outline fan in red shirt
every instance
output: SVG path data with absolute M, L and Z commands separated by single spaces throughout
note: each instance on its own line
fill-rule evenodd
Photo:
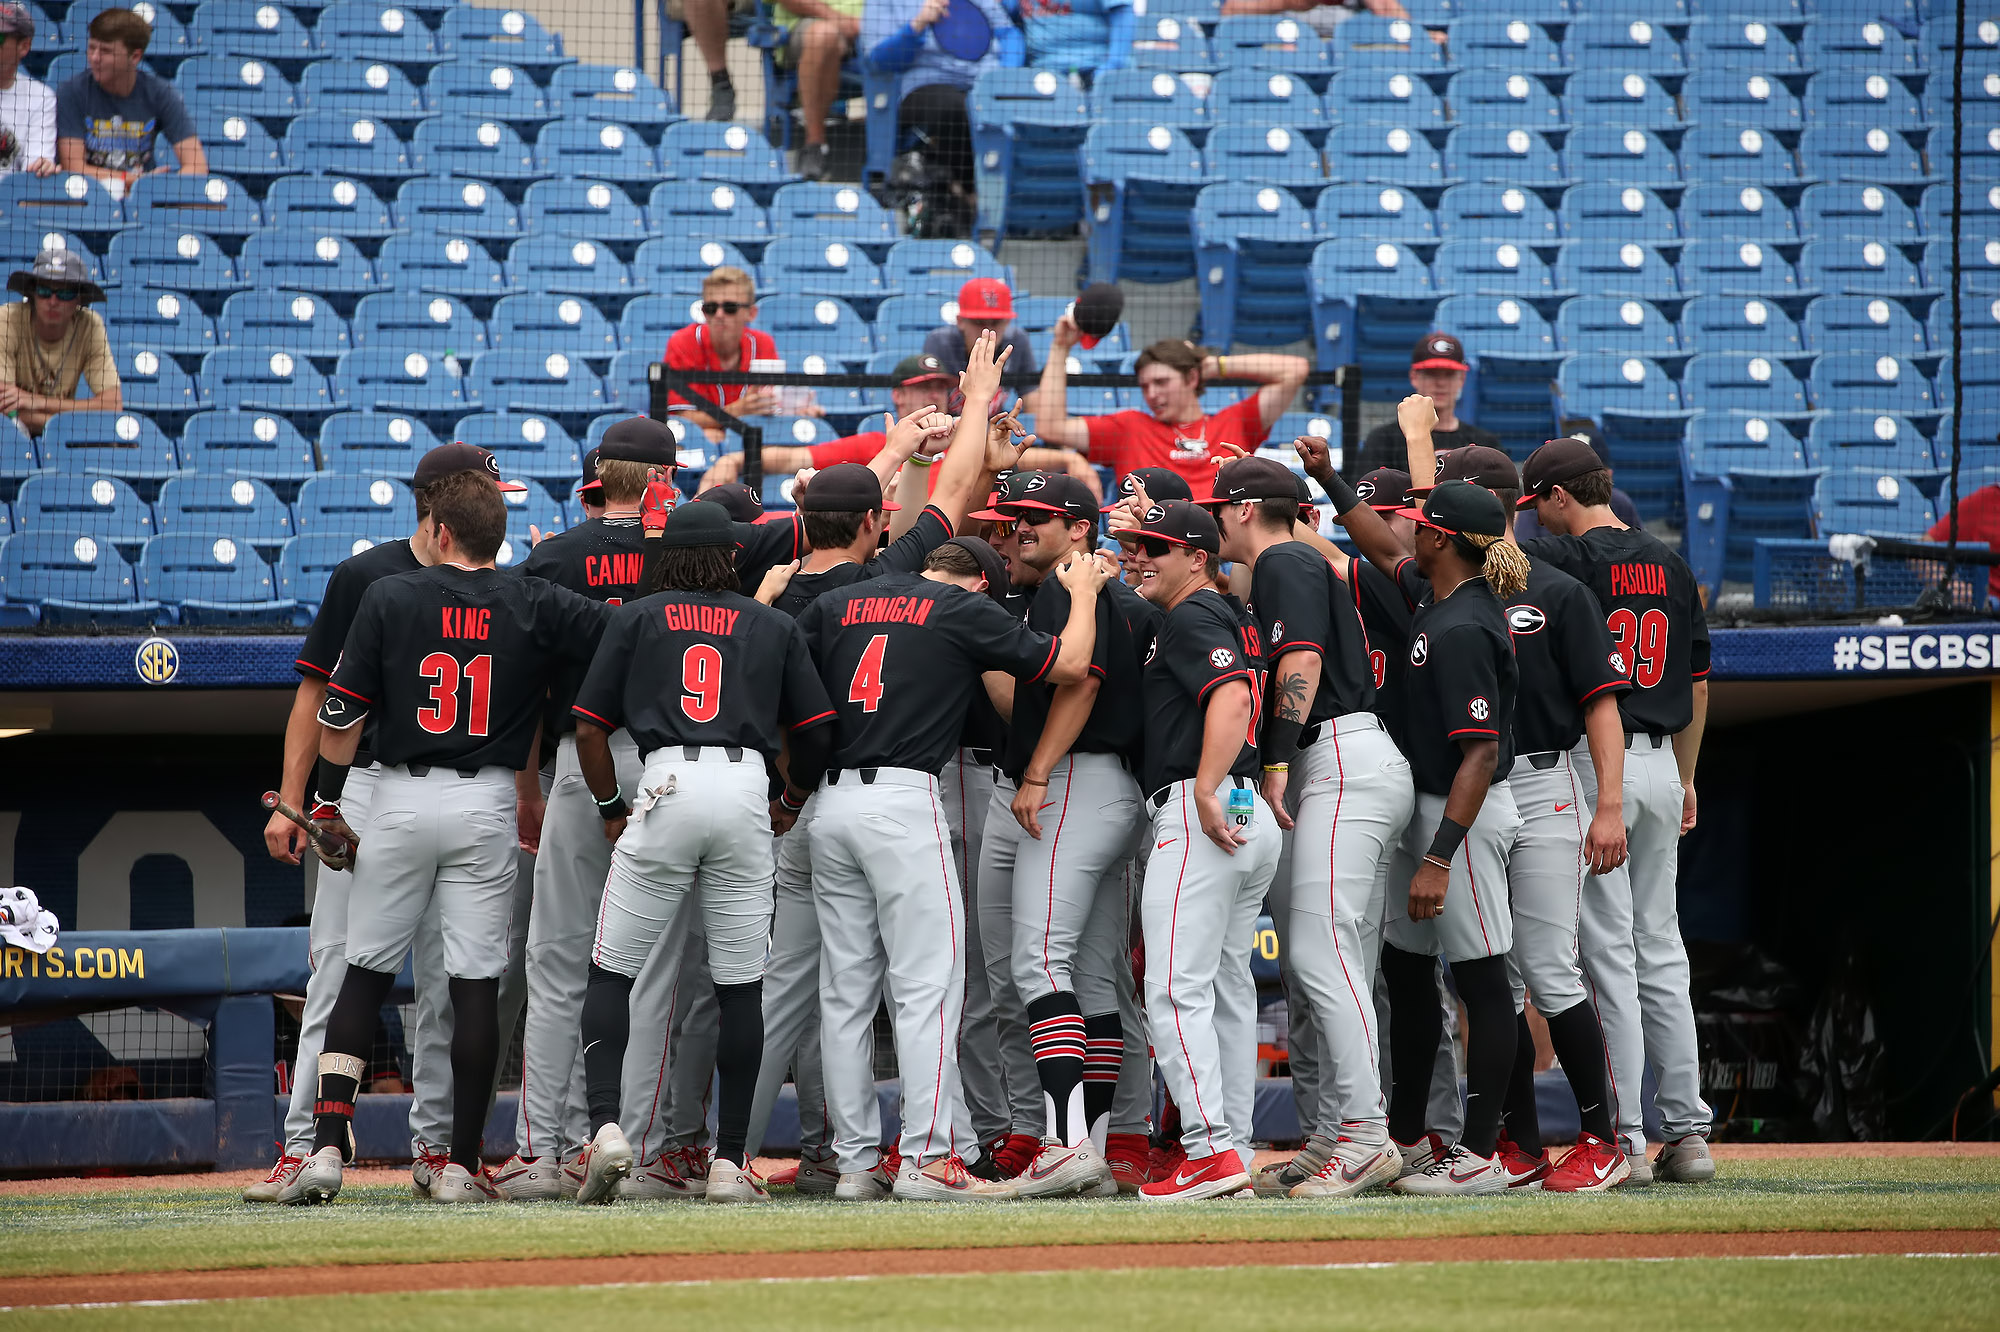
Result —
M 1959 522 L 1958 539 L 1961 544 L 1983 542 L 2000 550 L 2000 485 L 1987 485 L 1961 497 L 1958 508 Z M 1945 543 L 1950 537 L 1950 516 L 1949 511 L 1927 531 L 1926 540 Z M 2000 566 L 1994 566 L 1989 576 L 1989 596 L 2000 600 Z
M 750 327 L 757 314 L 755 286 L 749 275 L 739 268 L 724 266 L 715 269 L 704 279 L 700 307 L 704 322 L 690 324 L 671 334 L 664 355 L 665 364 L 679 370 L 748 371 L 753 361 L 778 358 L 775 341 L 769 333 Z M 723 406 L 731 417 L 768 415 L 777 407 L 777 391 L 766 386 L 696 384 L 692 387 Z M 710 442 L 722 443 L 727 433 L 709 412 L 693 409 L 687 397 L 670 392 L 668 404 L 702 427 Z
M 1091 462 L 1109 467 L 1121 478 L 1138 467 L 1165 466 L 1186 479 L 1197 498 L 1209 494 L 1216 461 L 1231 456 L 1224 443 L 1252 452 L 1265 440 L 1272 424 L 1287 410 L 1311 369 L 1305 358 L 1271 353 L 1231 356 L 1212 354 L 1185 341 L 1165 340 L 1148 347 L 1138 359 L 1135 373 L 1148 408 L 1077 419 L 1066 414 L 1067 359 L 1080 334 L 1072 318 L 1066 314 L 1056 324 L 1050 353 L 1042 373 L 1036 429 L 1043 443 L 1086 452 Z M 1204 413 L 1199 398 L 1206 378 L 1250 378 L 1264 383 L 1255 395 L 1211 416 Z

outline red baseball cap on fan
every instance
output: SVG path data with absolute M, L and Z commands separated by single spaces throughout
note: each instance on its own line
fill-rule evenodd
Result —
M 1016 318 L 1010 290 L 1005 282 L 992 278 L 974 278 L 963 284 L 958 294 L 958 318 L 984 321 L 1009 321 Z

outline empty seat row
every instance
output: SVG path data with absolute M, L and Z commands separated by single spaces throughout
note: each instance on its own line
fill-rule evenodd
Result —
M 461 56 L 491 58 L 548 73 L 575 61 L 564 52 L 562 39 L 528 13 L 429 0 L 394 4 L 371 0 L 339 0 L 327 6 L 289 6 L 262 0 L 205 0 L 185 23 L 167 6 L 143 0 L 133 6 L 153 28 L 147 56 L 157 64 L 207 52 L 295 62 L 313 59 L 324 53 L 409 62 Z M 101 6 L 75 4 L 62 25 L 37 26 L 37 46 L 80 53 L 87 41 L 87 28 Z

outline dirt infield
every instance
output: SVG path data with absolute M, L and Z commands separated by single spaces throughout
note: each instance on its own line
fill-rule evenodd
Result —
M 1513 1261 L 1833 1256 L 1918 1253 L 2000 1255 L 2000 1229 L 1824 1233 L 1624 1234 L 1459 1237 L 1418 1239 L 1030 1246 L 998 1248 L 635 1256 L 610 1258 L 409 1264 L 17 1278 L 8 1283 L 5 1299 L 13 1307 L 474 1289 L 759 1280 L 821 1280 L 879 1276 L 951 1275 L 1147 1268 L 1212 1268 Z

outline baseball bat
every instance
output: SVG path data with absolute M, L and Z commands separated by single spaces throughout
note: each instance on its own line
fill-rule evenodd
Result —
M 302 828 L 316 851 L 325 862 L 345 861 L 351 865 L 353 849 L 339 839 L 313 825 L 311 821 L 287 802 L 275 791 L 266 791 L 261 798 L 263 807 L 279 814 Z

